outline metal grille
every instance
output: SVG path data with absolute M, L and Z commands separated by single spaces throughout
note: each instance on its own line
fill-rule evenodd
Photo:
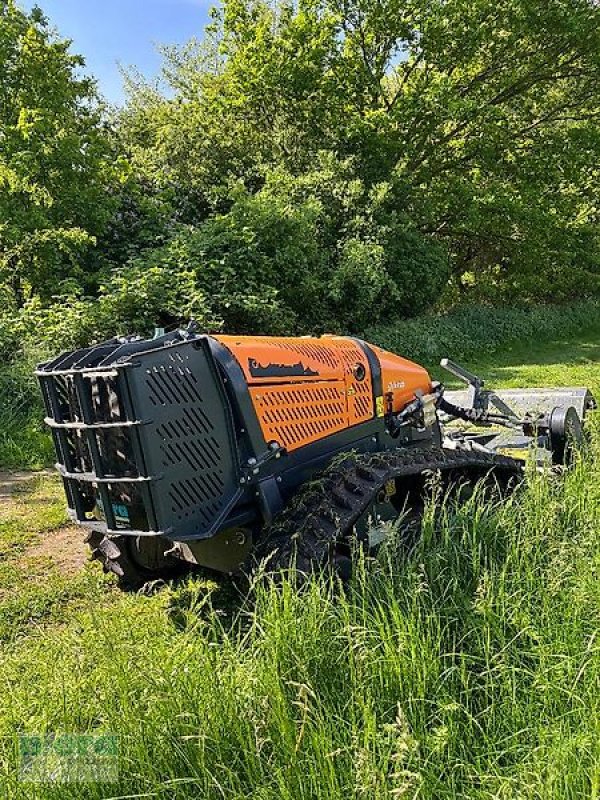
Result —
M 278 346 L 302 356 L 309 357 L 329 367 L 334 369 L 339 366 L 339 362 L 331 348 L 313 343 L 299 344 L 291 343 L 283 341 L 279 341 Z
M 209 435 L 214 426 L 200 408 L 188 408 L 179 418 L 171 420 L 158 427 L 157 433 L 161 440 L 162 464 L 165 469 L 186 465 L 193 477 L 175 481 L 171 485 L 169 491 L 172 512 L 180 520 L 187 519 L 196 507 L 207 525 L 218 511 L 218 507 L 225 489 L 225 480 L 219 442 L 214 436 Z
M 353 425 L 371 419 L 374 414 L 374 404 L 371 381 L 369 379 L 369 365 L 368 360 L 362 348 L 351 340 L 336 338 L 335 343 L 335 348 L 313 342 L 309 342 L 300 344 L 283 342 L 279 345 L 297 354 L 310 357 L 331 368 L 343 370 L 347 383 L 347 397 L 349 424 Z M 361 381 L 356 380 L 354 376 L 357 365 L 361 365 L 365 369 L 366 378 Z
M 341 380 L 317 386 L 305 386 L 297 384 L 292 387 L 264 387 L 252 389 L 251 394 L 259 412 L 266 438 L 277 442 L 288 450 L 292 450 L 347 427 L 348 421 L 345 384 Z
M 202 398 L 197 385 L 197 379 L 185 362 L 187 359 L 179 354 L 177 359 L 173 354 L 169 354 L 169 363 L 147 369 L 147 375 L 146 382 L 148 387 L 150 402 L 154 405 L 184 404 L 197 402 L 202 404 Z
M 154 423 L 141 427 L 142 447 L 149 470 L 160 478 L 156 485 L 156 491 L 160 490 L 160 500 L 157 504 L 157 516 L 185 535 L 192 534 L 207 535 L 217 524 L 238 490 L 238 466 L 232 451 L 232 422 L 228 415 L 228 404 L 220 389 L 219 380 L 204 348 L 189 344 L 157 351 L 139 357 L 140 371 L 143 376 L 143 390 L 139 380 L 132 384 L 134 401 L 139 414 L 151 418 Z
M 350 416 L 358 421 L 366 420 L 372 418 L 374 413 L 373 402 L 372 389 L 370 381 L 366 380 L 362 382 L 353 382 L 352 387 L 356 393 L 350 399 Z
M 51 427 L 67 496 L 73 515 L 80 523 L 93 524 L 99 514 L 105 517 L 107 529 L 118 530 L 134 526 L 143 531 L 149 530 L 150 522 L 145 505 L 143 491 L 137 482 L 142 479 L 134 453 L 131 422 L 127 418 L 123 401 L 123 385 L 119 380 L 119 373 L 111 368 L 98 366 L 97 350 L 93 348 L 72 355 L 63 359 L 68 363 L 53 362 L 38 371 L 48 415 L 47 422 Z M 126 518 L 118 512 L 127 507 Z M 81 366 L 76 363 L 76 356 L 80 356 Z
M 63 420 L 67 422 L 82 422 L 83 418 L 79 402 L 75 388 L 74 381 L 72 376 L 61 376 L 56 378 L 54 383 L 55 387 L 56 396 Z
M 135 534 L 152 533 L 178 538 L 211 536 L 240 495 L 238 460 L 235 455 L 231 411 L 205 337 L 184 341 L 175 334 L 159 340 L 115 342 L 62 356 L 38 369 L 70 508 L 77 521 L 95 528 L 103 527 L 98 512 L 105 518 L 105 531 Z
M 348 409 L 351 424 L 356 424 L 372 418 L 374 414 L 374 404 L 371 380 L 369 378 L 369 367 L 368 360 L 362 348 L 352 341 L 337 340 L 336 344 L 343 362 L 349 387 L 348 398 Z M 355 380 L 355 371 L 358 364 L 363 366 L 366 377 L 361 381 Z
M 223 481 L 210 476 L 206 476 L 201 480 L 195 477 L 183 480 L 171 486 L 169 493 L 172 503 L 172 511 L 180 521 L 199 513 L 205 524 L 209 525 L 219 510 L 219 504 L 218 499 L 223 489 Z

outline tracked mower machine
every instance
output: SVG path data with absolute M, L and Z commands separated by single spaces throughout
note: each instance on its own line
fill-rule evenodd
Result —
M 71 517 L 85 530 L 92 552 L 126 589 L 134 589 L 195 564 L 232 574 L 264 556 L 272 570 L 287 570 L 292 565 L 306 573 L 328 567 L 347 575 L 352 540 L 375 548 L 398 515 L 419 517 L 426 477 L 434 473 L 447 481 L 473 482 L 492 473 L 497 483 L 507 486 L 521 476 L 526 458 L 551 465 L 566 465 L 583 438 L 582 425 L 595 400 L 585 388 L 489 392 L 479 378 L 447 360 L 441 364 L 465 383 L 463 392 L 446 392 L 422 367 L 358 339 L 341 337 L 287 338 L 200 335 L 190 329 L 147 340 L 132 337 L 65 354 L 40 366 L 38 372 Z

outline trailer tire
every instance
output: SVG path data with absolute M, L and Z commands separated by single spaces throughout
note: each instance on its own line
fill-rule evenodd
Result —
M 550 415 L 549 427 L 550 433 L 550 442 L 552 454 L 552 460 L 555 465 L 571 466 L 575 453 L 581 448 L 584 438 L 583 427 L 579 416 L 575 408 L 571 406 L 565 407 L 560 406 L 553 409 Z

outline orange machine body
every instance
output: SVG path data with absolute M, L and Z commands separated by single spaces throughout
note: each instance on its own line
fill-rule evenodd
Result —
M 335 336 L 286 338 L 271 337 L 215 335 L 215 339 L 229 350 L 242 368 L 265 439 L 292 451 L 332 434 L 390 412 L 397 412 L 413 400 L 417 391 L 431 392 L 431 380 L 426 370 L 410 361 L 355 339 Z M 381 372 L 381 394 L 376 395 L 368 353 L 377 360 Z

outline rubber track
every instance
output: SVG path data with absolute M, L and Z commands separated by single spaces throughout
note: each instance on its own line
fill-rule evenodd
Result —
M 472 473 L 475 480 L 491 472 L 508 483 L 511 479 L 523 477 L 524 471 L 523 463 L 509 457 L 478 451 L 435 448 L 416 448 L 362 455 L 351 454 L 329 466 L 321 475 L 319 480 L 306 485 L 292 500 L 289 506 L 278 515 L 260 546 L 257 555 L 259 560 L 267 558 L 267 570 L 272 573 L 288 570 L 293 564 L 299 572 L 314 573 L 315 566 L 324 564 L 331 543 L 349 534 L 358 520 L 388 481 L 419 475 L 425 472 L 448 474 L 454 471 Z

